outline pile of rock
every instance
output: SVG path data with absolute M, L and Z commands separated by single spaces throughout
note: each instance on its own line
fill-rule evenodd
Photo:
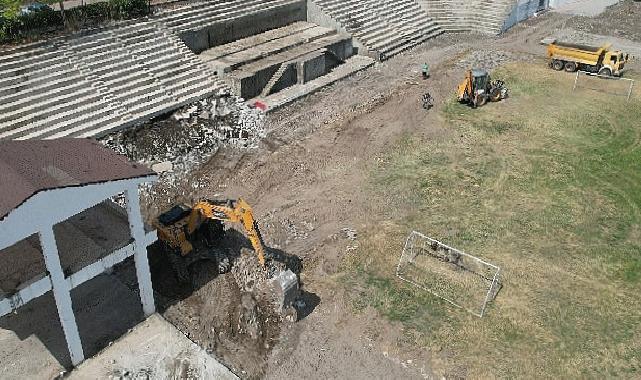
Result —
M 247 106 L 242 98 L 232 96 L 224 89 L 214 96 L 182 108 L 167 117 L 150 121 L 138 128 L 128 129 L 109 135 L 101 140 L 102 143 L 115 151 L 126 156 L 131 160 L 147 164 L 161 173 L 174 172 L 186 173 L 206 162 L 222 145 L 233 145 L 248 148 L 256 147 L 259 140 L 265 136 L 264 121 L 264 112 Z
M 257 147 L 259 141 L 265 137 L 265 114 L 260 110 L 247 106 L 242 98 L 232 96 L 225 88 L 214 96 L 184 107 L 168 116 L 153 120 L 139 127 L 125 130 L 104 137 L 101 141 L 104 145 L 136 162 L 145 164 L 160 174 L 159 186 L 150 184 L 141 187 L 141 195 L 147 204 L 161 205 L 172 203 L 176 195 L 189 197 L 196 189 L 206 185 L 193 180 L 191 173 L 209 160 L 222 146 L 231 145 L 244 149 L 251 149 Z
M 471 53 L 466 57 L 457 63 L 457 67 L 464 69 L 484 69 L 490 71 L 506 63 L 512 62 L 533 60 L 534 56 L 530 54 L 518 53 L 495 50 L 479 50 Z
M 269 261 L 265 269 L 259 262 L 256 253 L 250 249 L 243 248 L 239 257 L 234 263 L 231 271 L 241 291 L 253 294 L 256 298 L 264 300 L 268 302 L 273 306 L 274 310 L 282 315 L 289 309 L 300 295 L 298 276 L 288 268 L 284 263 L 273 260 Z

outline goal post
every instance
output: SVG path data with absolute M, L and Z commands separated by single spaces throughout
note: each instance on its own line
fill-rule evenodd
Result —
M 396 274 L 398 278 L 417 287 L 427 291 L 453 305 L 463 309 L 481 318 L 485 313 L 488 303 L 494 299 L 500 287 L 499 277 L 501 272 L 499 267 L 480 258 L 469 254 L 444 244 L 417 231 L 412 231 L 407 238 L 397 266 Z
M 578 89 L 586 89 L 608 94 L 611 95 L 624 97 L 629 101 L 632 96 L 635 84 L 635 80 L 633 79 L 611 76 L 601 75 L 594 73 L 583 71 L 577 71 L 576 74 L 572 91 L 574 92 Z

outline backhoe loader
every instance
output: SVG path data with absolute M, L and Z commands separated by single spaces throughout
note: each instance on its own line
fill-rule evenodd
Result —
M 469 104 L 474 108 L 485 105 L 489 100 L 495 102 L 507 98 L 507 88 L 505 88 L 503 81 L 499 80 L 492 81 L 487 71 L 478 69 L 467 70 L 464 81 L 458 86 L 457 97 L 459 102 Z
M 160 215 L 153 221 L 153 225 L 157 230 L 159 241 L 169 253 L 169 259 L 173 266 L 179 281 L 184 282 L 188 280 L 188 269 L 191 264 L 202 259 L 208 259 L 217 261 L 219 274 L 228 272 L 231 265 L 229 256 L 219 248 L 219 242 L 224 235 L 224 227 L 222 222 L 240 223 L 249 239 L 261 265 L 265 267 L 265 250 L 263 241 L 251 208 L 242 198 L 237 200 L 202 200 L 190 207 L 183 204 L 177 205 Z

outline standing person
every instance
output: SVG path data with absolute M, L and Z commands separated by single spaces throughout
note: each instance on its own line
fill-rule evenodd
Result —
M 429 65 L 426 63 L 425 62 L 422 66 L 422 73 L 423 79 L 427 79 L 429 76 Z

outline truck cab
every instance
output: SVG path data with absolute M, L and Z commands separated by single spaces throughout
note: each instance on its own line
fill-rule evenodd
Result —
M 619 51 L 606 51 L 604 57 L 601 70 L 610 70 L 609 72 L 611 75 L 620 76 L 622 71 L 629 59 L 629 55 L 623 53 Z

